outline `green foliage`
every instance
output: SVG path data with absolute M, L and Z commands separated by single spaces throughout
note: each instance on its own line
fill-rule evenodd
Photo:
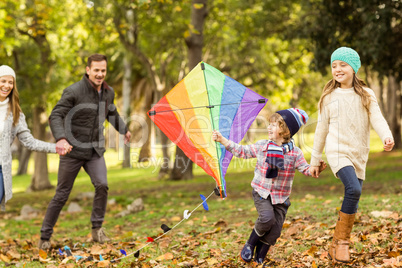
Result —
M 346 1 L 326 0 L 300 1 L 302 7 L 300 22 L 294 29 L 293 36 L 299 36 L 306 37 L 312 41 L 311 46 L 307 48 L 315 53 L 314 69 L 324 73 L 328 70 L 330 54 L 337 48 L 341 46 L 351 46 L 359 52 L 363 66 L 369 66 L 380 74 L 380 76 L 394 75 L 400 81 L 402 78 L 402 65 L 399 54 L 396 52 L 402 50 L 402 45 L 400 41 L 402 39 L 401 22 L 402 18 L 401 11 L 401 2 L 389 0 L 383 1 Z
M 301 107 L 309 112 L 316 110 L 314 99 L 318 99 L 321 86 L 318 82 L 321 80 L 321 76 L 310 72 L 308 67 L 313 57 L 312 53 L 306 53 L 305 48 L 307 41 L 299 39 L 289 41 L 285 39 L 287 28 L 297 20 L 299 8 L 295 1 L 281 1 L 280 5 L 275 1 L 213 1 L 208 17 L 205 32 L 206 37 L 205 56 L 204 60 L 226 72 L 236 80 L 270 98 L 270 110 L 273 111 L 291 106 Z

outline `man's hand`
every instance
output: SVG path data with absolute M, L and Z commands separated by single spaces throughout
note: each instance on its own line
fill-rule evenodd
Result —
M 391 138 L 386 138 L 384 142 L 384 150 L 387 151 L 391 151 L 393 149 L 394 145 L 395 144 L 393 139 Z
M 131 132 L 129 131 L 128 130 L 124 136 L 124 142 L 125 144 L 129 144 L 131 137 Z
M 72 152 L 71 151 L 73 147 L 68 143 L 66 139 L 62 139 L 58 141 L 57 140 L 56 147 L 56 153 L 57 153 L 61 156 L 63 156 L 70 152 Z

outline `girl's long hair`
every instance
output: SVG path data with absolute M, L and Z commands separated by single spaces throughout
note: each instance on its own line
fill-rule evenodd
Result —
M 368 114 L 369 116 L 370 114 L 371 95 L 365 90 L 364 90 L 363 86 L 367 86 L 365 82 L 354 74 L 353 81 L 352 85 L 356 94 L 357 94 L 361 97 L 362 103 Z M 324 98 L 332 92 L 337 88 L 340 87 L 340 83 L 335 80 L 336 79 L 332 79 L 324 86 L 323 91 L 321 97 L 319 101 L 319 109 L 322 110 L 323 102 Z
M 21 109 L 19 103 L 19 95 L 16 83 L 16 79 L 14 77 L 13 88 L 9 96 L 9 108 L 12 113 L 13 117 L 13 126 L 14 126 L 18 123 L 20 115 Z

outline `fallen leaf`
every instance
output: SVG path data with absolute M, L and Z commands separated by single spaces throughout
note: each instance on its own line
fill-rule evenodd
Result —
M 391 266 L 398 264 L 399 261 L 395 258 L 390 258 L 392 259 L 384 259 L 383 262 L 387 265 L 393 265 Z
M 214 224 L 215 227 L 227 227 L 228 225 L 228 223 L 227 222 L 223 220 L 220 220 L 215 223 Z
M 10 259 L 6 256 L 2 254 L 0 254 L 0 258 L 2 261 L 7 263 L 10 262 Z
M 108 267 L 110 265 L 110 261 L 108 260 L 104 260 L 99 262 L 98 261 L 97 267 Z
M 394 213 L 391 211 L 373 211 L 369 213 L 371 214 L 371 215 L 377 218 L 382 217 L 387 218 Z
M 165 254 L 160 256 L 155 259 L 156 261 L 171 260 L 174 258 L 173 254 L 171 253 L 165 253 Z
M 15 250 L 11 250 L 6 253 L 7 255 L 10 259 L 19 260 L 21 258 L 21 254 L 14 249 Z
M 166 238 L 159 240 L 159 244 L 158 244 L 160 248 L 164 249 L 168 248 L 171 242 L 171 239 L 169 238 Z
M 47 259 L 47 254 L 44 250 L 40 249 L 39 252 L 39 256 L 43 259 Z
M 169 220 L 173 222 L 177 222 L 181 221 L 181 218 L 179 216 L 174 216 Z
M 210 267 L 214 267 L 215 264 L 220 263 L 214 258 L 210 258 L 206 260 L 209 266 Z
M 93 255 L 97 255 L 104 254 L 103 249 L 98 245 L 93 245 L 90 251 L 91 254 Z
M 312 268 L 317 268 L 317 265 L 315 261 L 313 261 L 312 264 Z

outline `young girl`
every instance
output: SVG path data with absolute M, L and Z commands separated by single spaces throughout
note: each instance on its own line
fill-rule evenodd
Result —
M 358 53 L 349 47 L 341 47 L 334 51 L 331 57 L 332 78 L 325 86 L 319 104 L 319 115 L 314 140 L 314 146 L 312 154 L 310 171 L 313 176 L 318 172 L 322 153 L 325 145 L 328 162 L 333 172 L 342 182 L 345 188 L 344 198 L 336 226 L 332 243 L 329 249 L 329 256 L 333 261 L 350 262 L 349 245 L 350 235 L 354 222 L 355 215 L 362 189 L 362 184 L 365 177 L 365 170 L 369 152 L 370 122 L 384 144 L 384 150 L 391 151 L 394 145 L 392 134 L 385 119 L 382 115 L 374 93 L 362 80 L 358 78 L 356 74 L 361 65 Z
M 5 211 L 5 204 L 12 196 L 12 170 L 11 166 L 12 162 L 12 158 L 11 145 L 16 136 L 25 147 L 31 150 L 55 153 L 56 151 L 56 144 L 48 143 L 37 140 L 31 135 L 26 123 L 24 114 L 22 112 L 19 105 L 19 96 L 16 84 L 16 76 L 14 70 L 10 67 L 6 65 L 1 65 L 0 68 L 0 195 L 1 209 Z M 63 152 L 60 153 L 66 153 L 68 149 Z
M 270 247 L 275 244 L 280 235 L 287 211 L 291 203 L 289 198 L 296 169 L 305 175 L 310 177 L 309 166 L 305 159 L 301 150 L 295 146 L 291 138 L 308 119 L 307 114 L 301 109 L 290 109 L 278 111 L 270 117 L 268 129 L 268 140 L 261 140 L 254 144 L 245 146 L 237 144 L 225 138 L 217 131 L 213 131 L 213 140 L 221 143 L 229 151 L 238 157 L 245 158 L 257 158 L 257 162 L 253 178 L 251 185 L 253 189 L 252 194 L 257 211 L 259 215 L 249 239 L 244 246 L 240 255 L 245 262 L 250 262 L 253 258 L 255 248 L 255 261 L 262 264 Z M 325 163 L 321 161 L 318 169 L 317 176 L 326 167 Z

